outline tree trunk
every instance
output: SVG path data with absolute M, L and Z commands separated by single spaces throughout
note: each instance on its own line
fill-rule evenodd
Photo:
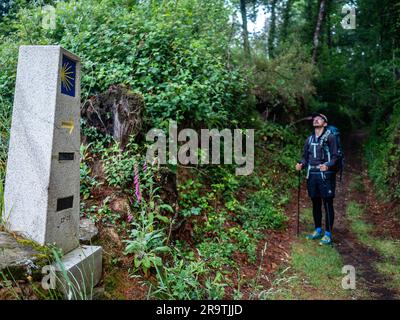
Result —
M 248 57 L 250 57 L 250 49 L 249 38 L 247 22 L 247 17 L 246 0 L 240 0 L 240 8 L 242 19 L 242 24 L 243 44 L 245 55 Z
M 314 14 L 314 0 L 306 0 L 306 3 L 304 8 L 303 15 L 304 18 L 306 23 L 305 24 L 303 32 L 304 37 L 304 41 L 308 43 L 308 42 L 312 42 L 315 29 L 315 24 L 316 18 Z
M 272 0 L 271 3 L 271 20 L 269 33 L 268 40 L 268 49 L 269 57 L 272 58 L 273 58 L 274 54 L 274 42 L 276 34 L 276 4 L 277 0 Z
M 322 26 L 325 18 L 326 6 L 327 2 L 326 0 L 322 0 L 320 1 L 319 12 L 317 22 L 314 34 L 313 41 L 312 63 L 315 64 L 317 60 L 318 49 L 319 45 L 319 41 L 321 34 Z
M 131 92 L 128 88 L 120 85 L 113 85 L 105 92 L 92 97 L 84 103 L 81 112 L 81 116 L 86 122 L 86 126 L 94 127 L 102 133 L 111 135 L 119 142 L 122 149 L 127 145 L 130 136 L 134 136 L 138 135 L 141 129 L 143 121 L 144 105 L 144 101 L 142 96 L 136 93 Z
M 288 29 L 291 15 L 291 11 L 294 0 L 287 0 L 287 1 L 283 14 L 283 18 L 281 36 L 283 41 L 287 40 L 288 33 Z

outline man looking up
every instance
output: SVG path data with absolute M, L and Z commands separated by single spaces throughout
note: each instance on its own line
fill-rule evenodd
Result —
M 307 236 L 308 239 L 316 240 L 321 238 L 320 245 L 330 245 L 332 241 L 332 230 L 334 219 L 334 215 L 333 200 L 335 196 L 336 176 L 336 171 L 338 156 L 338 147 L 336 138 L 327 128 L 328 120 L 325 115 L 318 113 L 312 113 L 314 133 L 308 137 L 304 145 L 302 160 L 296 164 L 296 170 L 301 171 L 304 167 L 307 171 L 307 186 L 308 194 L 312 201 L 313 207 L 313 214 L 315 229 L 313 233 Z M 322 229 L 322 212 L 321 208 L 323 202 L 326 216 L 324 233 Z

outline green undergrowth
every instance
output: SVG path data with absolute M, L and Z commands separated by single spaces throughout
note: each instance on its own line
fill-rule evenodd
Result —
M 127 210 L 132 217 L 132 222 L 127 222 L 125 217 L 118 213 L 114 221 L 114 226 L 117 230 L 125 229 L 127 236 L 123 238 L 126 245 L 124 253 L 132 259 L 131 277 L 141 277 L 149 289 L 147 299 L 221 299 L 225 297 L 225 287 L 233 285 L 232 278 L 237 276 L 238 264 L 237 256 L 241 255 L 256 268 L 257 254 L 257 246 L 264 237 L 264 230 L 274 229 L 278 230 L 286 227 L 288 219 L 283 209 L 290 199 L 290 191 L 296 184 L 296 176 L 291 159 L 296 158 L 298 149 L 282 140 L 280 136 L 294 134 L 277 125 L 259 124 L 261 130 L 256 136 L 256 144 L 267 134 L 270 141 L 264 145 L 265 149 L 256 156 L 256 165 L 253 174 L 246 176 L 236 176 L 234 165 L 212 166 L 201 166 L 186 170 L 185 179 L 180 178 L 178 186 L 178 211 L 174 210 L 171 205 L 163 202 L 160 197 L 158 184 L 161 167 L 148 165 L 146 173 L 142 167 L 138 149 L 133 149 L 131 157 L 129 148 L 122 156 L 131 159 L 132 163 L 127 170 L 136 164 L 139 165 L 139 177 L 142 200 L 138 202 L 135 188 L 119 188 L 131 199 Z M 106 211 L 96 208 L 89 216 L 99 222 L 104 222 L 104 216 L 111 217 L 114 213 L 109 205 Z M 189 231 L 182 236 L 175 235 L 170 231 L 182 222 Z M 102 153 L 103 165 L 107 166 L 107 158 L 121 156 L 117 149 L 113 152 L 106 150 Z M 102 183 L 111 187 L 115 180 L 106 173 Z M 261 165 L 261 159 L 268 159 L 268 169 Z M 86 202 L 90 204 L 92 186 L 84 190 L 90 190 Z M 93 146 L 89 146 L 87 154 L 89 159 Z M 281 187 L 277 189 L 274 184 L 279 182 Z M 117 186 L 124 186 L 123 179 Z M 100 148 L 115 148 L 104 145 Z M 89 213 L 87 206 L 83 213 Z M 268 143 L 276 143 L 272 148 Z M 91 172 L 84 170 L 90 177 Z M 124 175 L 115 175 L 124 179 Z M 109 166 L 116 171 L 117 167 Z
M 393 110 L 389 118 L 387 115 L 388 110 L 383 109 L 373 115 L 375 119 L 372 127 L 372 131 L 365 147 L 365 152 L 368 165 L 368 173 L 374 184 L 376 193 L 380 200 L 387 201 L 399 201 L 400 197 L 400 184 L 398 183 L 400 175 L 400 166 L 398 161 L 400 154 L 400 146 L 399 142 L 400 136 L 400 104 L 397 100 L 394 104 L 391 100 L 385 108 Z
M 258 243 L 264 238 L 264 231 L 270 229 L 281 229 L 286 227 L 287 219 L 283 209 L 284 205 L 288 203 L 290 190 L 296 183 L 295 174 L 292 168 L 293 160 L 298 152 L 291 143 L 285 145 L 282 136 L 294 134 L 290 131 L 286 132 L 285 128 L 272 124 L 266 124 L 261 126 L 256 138 L 256 143 L 263 149 L 256 157 L 255 171 L 249 176 L 234 176 L 234 167 L 224 166 L 194 170 L 191 177 L 178 185 L 180 214 L 192 225 L 193 231 L 192 246 L 182 240 L 174 244 L 184 257 L 190 261 L 190 257 L 194 259 L 193 250 L 197 251 L 199 260 L 194 260 L 187 265 L 193 267 L 194 262 L 203 261 L 202 267 L 210 274 L 216 275 L 206 282 L 216 287 L 211 292 L 217 294 L 216 298 L 222 297 L 223 287 L 216 279 L 226 278 L 221 283 L 229 284 L 232 277 L 236 277 L 238 262 L 234 257 L 238 254 L 244 255 L 250 264 L 256 265 Z M 167 264 L 169 268 L 175 268 L 177 263 L 173 259 L 171 264 Z M 277 188 L 276 183 L 282 187 Z M 241 292 L 236 292 L 239 297 Z M 157 297 L 159 292 L 155 290 Z M 208 294 L 204 297 L 210 298 Z

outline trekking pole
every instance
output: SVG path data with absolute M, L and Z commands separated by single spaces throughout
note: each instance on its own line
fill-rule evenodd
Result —
M 298 202 L 297 219 L 297 237 L 299 236 L 300 222 L 300 201 L 301 183 L 301 172 L 299 169 L 298 176 Z

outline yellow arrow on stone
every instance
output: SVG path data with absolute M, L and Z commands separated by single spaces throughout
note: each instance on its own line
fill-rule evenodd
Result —
M 68 129 L 69 129 L 69 132 L 71 135 L 74 128 L 74 122 L 72 121 L 62 121 L 61 126 L 61 128 Z

